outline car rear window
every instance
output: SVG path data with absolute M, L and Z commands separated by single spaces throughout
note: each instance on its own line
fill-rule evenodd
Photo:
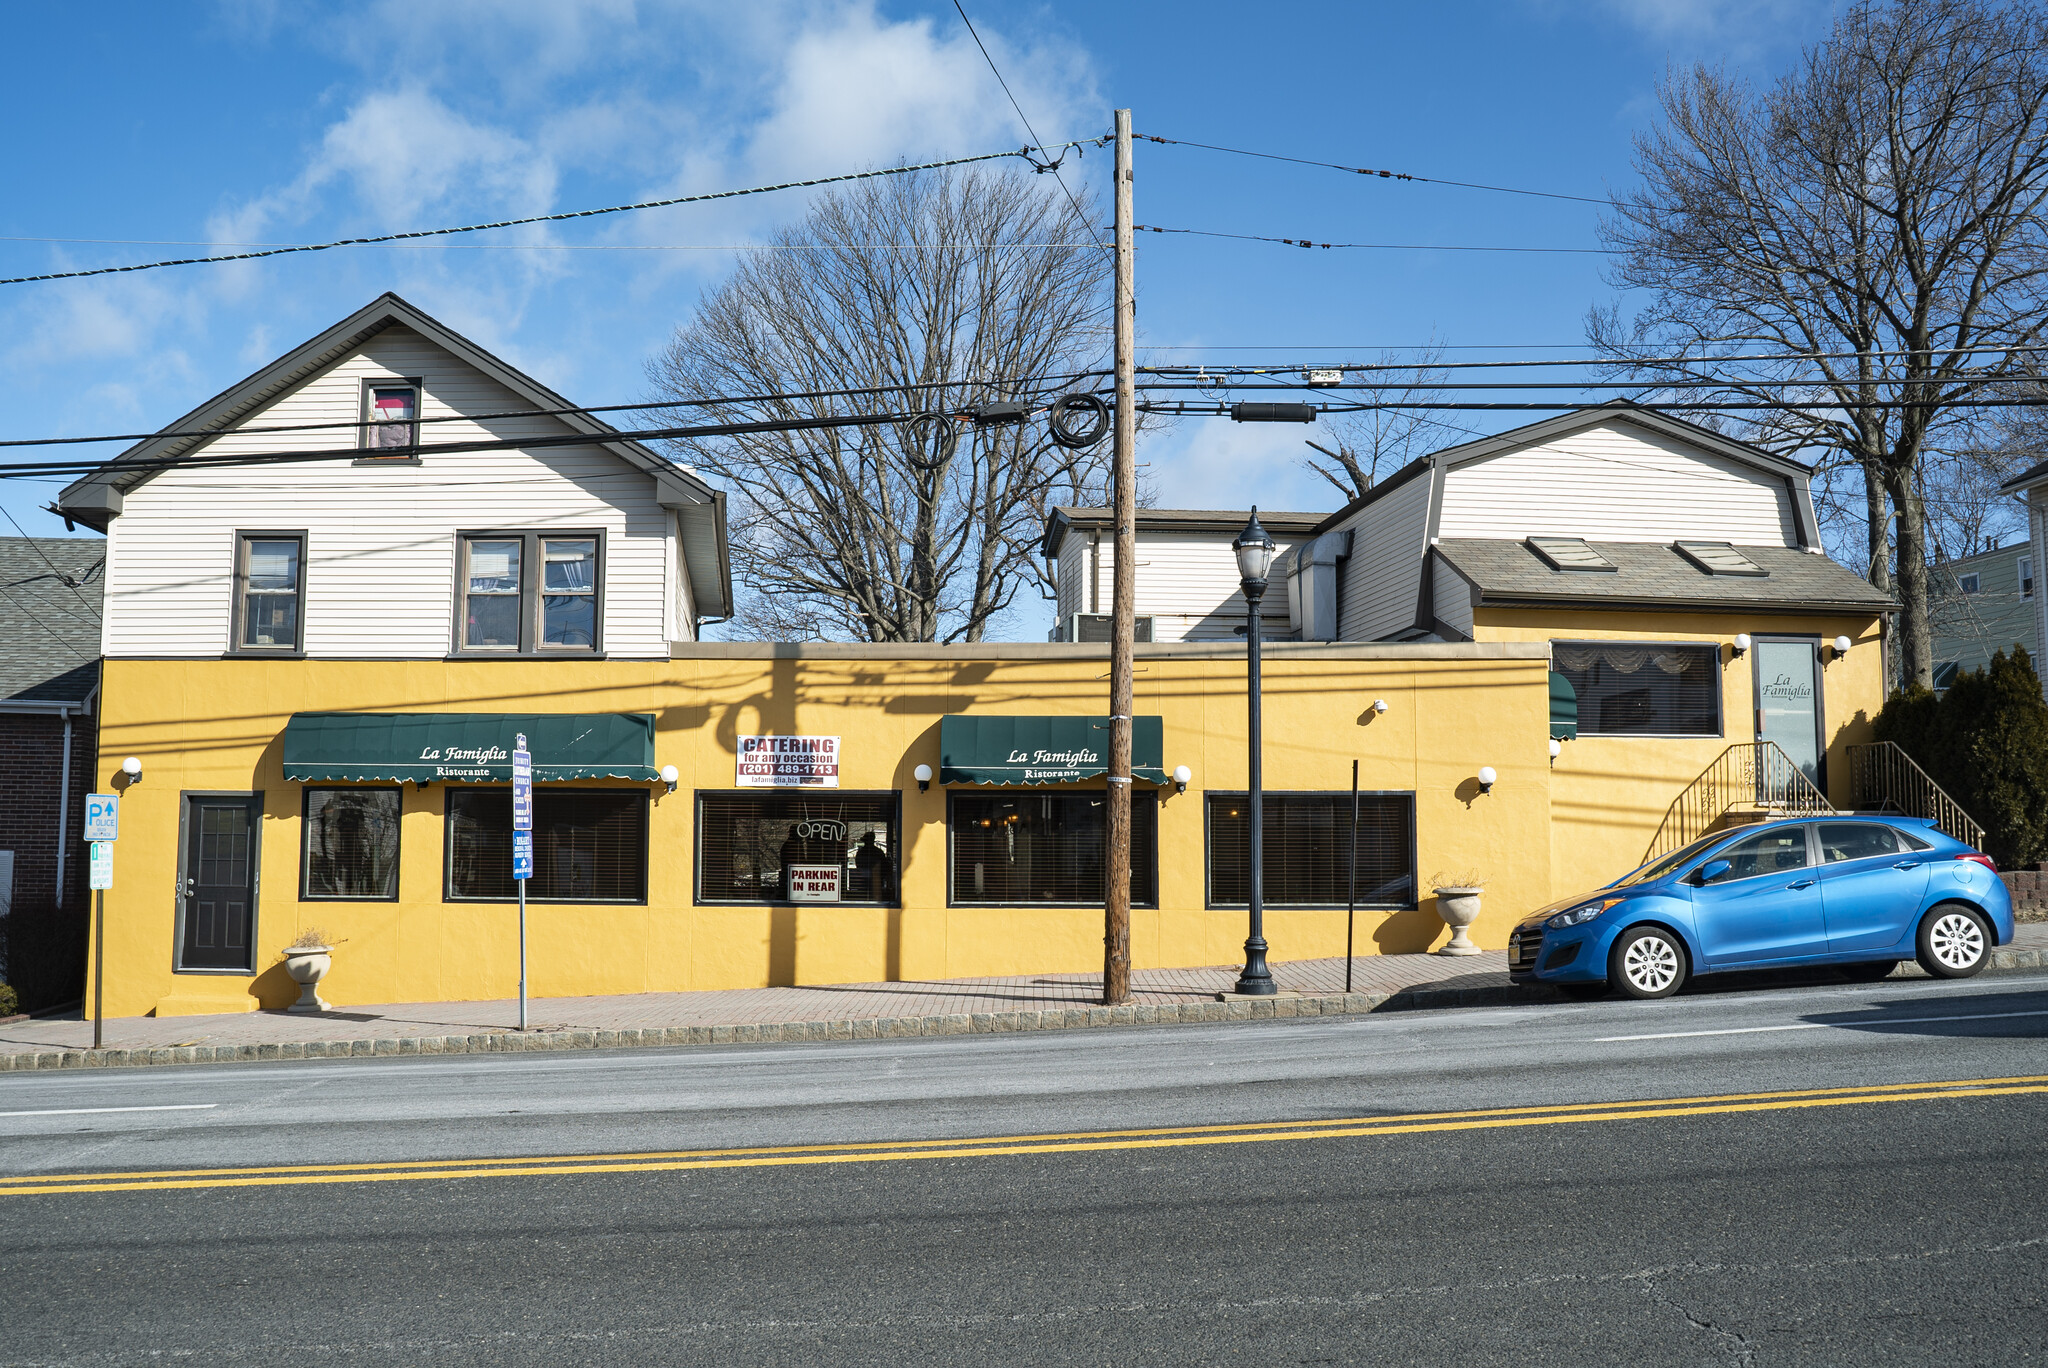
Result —
M 1831 863 L 1849 861 L 1899 853 L 1898 837 L 1893 828 L 1875 823 L 1821 823 L 1819 827 L 1819 836 L 1825 862 Z

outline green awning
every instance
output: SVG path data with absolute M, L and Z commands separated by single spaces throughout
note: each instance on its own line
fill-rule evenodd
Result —
M 536 782 L 611 777 L 646 782 L 659 778 L 654 761 L 654 717 L 650 714 L 542 714 L 305 712 L 292 715 L 283 735 L 284 777 L 294 781 L 510 782 L 512 753 L 518 734 L 526 735 Z
M 1567 676 L 1553 671 L 1549 675 L 1550 711 L 1550 738 L 1556 740 L 1572 740 L 1578 737 L 1578 703 L 1575 688 Z
M 1043 784 L 1078 782 L 1104 775 L 1107 769 L 1110 719 L 1105 716 L 947 716 L 941 721 L 939 782 L 944 783 L 1003 784 Z M 1168 782 L 1162 766 L 1163 726 L 1159 716 L 1139 716 L 1133 719 L 1133 774 L 1156 785 Z

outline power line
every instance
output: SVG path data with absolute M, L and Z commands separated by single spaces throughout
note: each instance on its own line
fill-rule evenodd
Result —
M 1019 150 L 976 155 L 918 164 L 867 170 L 750 188 L 675 197 L 579 211 L 571 211 L 477 224 L 345 239 L 317 244 L 283 246 L 222 256 L 209 256 L 0 279 L 0 285 L 78 278 L 187 265 L 258 259 L 285 254 L 317 251 L 600 216 L 633 211 L 724 199 L 945 168 L 1013 157 L 1029 158 L 1031 147 Z
M 66 587 L 93 616 L 96 621 L 99 617 L 99 611 L 79 592 L 77 582 L 56 566 L 38 541 L 27 533 L 10 510 L 0 504 L 0 512 L 5 514 L 9 522 L 31 546 L 59 583 Z
M 541 243 L 360 243 L 383 250 L 571 251 L 703 251 L 714 252 L 871 250 L 875 251 L 1063 249 L 1097 248 L 1100 243 L 883 243 L 877 244 L 823 243 L 644 244 L 636 243 L 585 244 L 545 242 Z M 0 241 L 63 244 L 180 246 L 266 248 L 289 250 L 322 250 L 321 244 L 211 242 L 194 240 L 129 240 L 35 237 L 0 237 Z
M 1465 362 L 1347 363 L 1299 362 L 1256 366 L 1198 363 L 1192 365 L 1139 367 L 1141 373 L 1273 374 L 1312 369 L 1331 369 L 1346 372 L 1487 369 L 1546 367 L 1701 366 L 1757 362 L 1774 363 L 1859 359 L 1892 359 L 1915 356 L 2048 353 L 2048 343 L 2034 344 L 1880 349 L 1827 352 L 1742 353 L 1713 356 L 1672 356 L 1633 358 L 1621 362 L 1609 357 L 1476 361 Z M 2015 382 L 2028 381 L 2034 376 L 2012 376 Z M 1329 351 L 1372 349 L 1330 347 Z M 1305 352 L 1309 348 L 1284 348 Z M 1880 379 L 1879 383 L 1899 383 Z
M 1490 246 L 1456 246 L 1452 245 L 1328 242 L 1320 242 L 1302 239 L 1243 234 L 1205 230 L 1134 225 L 1134 230 L 1165 234 L 1196 235 L 1217 238 L 1270 243 L 1301 248 L 1394 250 L 1560 254 L 1610 254 L 1607 249 L 1554 247 Z
M 1608 200 L 1560 193 L 1449 180 L 1391 171 L 1353 166 L 1148 135 L 1135 135 L 1147 140 L 1162 144 L 1184 146 L 1262 159 L 1281 161 L 1379 178 L 1419 183 L 1435 184 L 1593 204 L 1608 205 Z

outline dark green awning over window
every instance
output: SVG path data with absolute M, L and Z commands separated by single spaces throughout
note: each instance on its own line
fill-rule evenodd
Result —
M 941 721 L 939 782 L 986 784 L 1043 784 L 1078 782 L 1103 775 L 1107 770 L 1110 718 L 1067 716 L 947 716 Z M 1168 781 L 1162 767 L 1163 725 L 1159 716 L 1140 716 L 1133 719 L 1133 775 L 1157 785 Z
M 1572 740 L 1578 737 L 1578 704 L 1575 687 L 1566 675 L 1554 671 L 1549 674 L 1550 706 L 1550 738 L 1556 740 Z
M 283 736 L 284 777 L 296 781 L 510 782 L 511 756 L 518 734 L 526 734 L 536 782 L 592 778 L 617 778 L 648 782 L 659 777 L 654 761 L 654 717 L 650 714 L 503 714 L 447 713 L 406 714 L 311 712 L 293 714 Z

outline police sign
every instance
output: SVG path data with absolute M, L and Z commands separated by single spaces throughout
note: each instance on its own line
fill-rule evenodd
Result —
M 85 829 L 82 838 L 90 842 L 109 842 L 117 840 L 119 795 L 94 793 L 88 796 L 85 813 Z

